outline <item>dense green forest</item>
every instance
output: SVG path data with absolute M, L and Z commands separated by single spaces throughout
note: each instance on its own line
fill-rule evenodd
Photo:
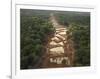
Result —
M 69 24 L 76 23 L 85 25 L 89 25 L 90 23 L 90 13 L 88 12 L 81 12 L 67 11 L 57 11 L 53 10 L 55 11 L 51 10 L 33 10 L 29 9 L 31 10 L 27 9 L 22 9 L 21 12 L 21 14 L 25 16 L 29 16 L 32 17 L 34 13 L 34 16 L 39 16 L 44 19 L 48 20 L 49 16 L 50 18 L 50 13 L 53 13 L 56 18 L 60 24 L 67 25 L 69 22 Z
M 38 16 L 34 15 L 34 12 L 32 16 L 28 15 L 28 16 L 23 13 L 22 14 L 23 10 L 21 13 L 21 17 L 20 15 L 21 19 L 21 69 L 24 69 L 35 68 L 35 65 L 33 64 L 39 63 L 36 61 L 39 61 L 41 57 L 46 50 L 44 46 L 46 42 L 46 37 L 50 34 L 54 32 L 54 29 L 52 25 L 47 19 L 49 17 L 44 16 L 44 18 L 39 15 Z M 38 67 L 37 65 L 36 67 Z
M 67 26 L 67 28 L 70 34 L 71 33 L 72 33 L 71 38 L 74 42 L 75 53 L 75 57 L 74 66 L 89 66 L 90 64 L 90 13 L 86 12 L 85 13 L 83 12 L 84 13 L 80 12 L 64 12 L 60 13 L 57 13 L 56 16 L 60 24 L 62 24 L 66 26 Z
M 89 27 L 90 23 L 90 13 L 88 12 L 75 12 L 71 11 L 73 12 L 67 11 L 69 12 L 56 12 L 56 15 L 55 15 L 57 18 L 60 24 L 67 25 L 74 23 L 78 24 L 79 26 L 79 24 L 84 25 L 88 25 Z
M 72 24 L 69 28 L 69 31 L 72 32 L 72 40 L 74 41 L 75 55 L 75 66 L 89 66 L 90 64 L 90 27 L 88 26 L 80 25 L 76 24 Z

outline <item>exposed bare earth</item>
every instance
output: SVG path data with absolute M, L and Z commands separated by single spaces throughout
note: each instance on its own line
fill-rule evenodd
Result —
M 56 19 L 53 15 L 54 14 L 51 14 L 51 18 L 50 19 L 52 23 L 56 30 L 53 36 L 54 37 L 50 37 L 47 44 L 46 48 L 46 52 L 44 56 L 44 59 L 41 65 L 42 68 L 50 68 L 65 67 L 71 67 L 73 65 L 74 55 L 73 41 L 70 39 L 68 39 L 68 37 L 66 33 L 67 33 L 66 30 L 67 32 L 67 28 L 66 28 L 62 25 L 59 24 Z

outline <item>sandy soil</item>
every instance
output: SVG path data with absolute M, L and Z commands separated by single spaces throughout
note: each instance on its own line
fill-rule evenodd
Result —
M 59 24 L 56 19 L 54 15 L 52 13 L 50 19 L 50 20 L 55 28 L 56 30 L 53 36 L 54 37 L 51 37 L 47 44 L 46 48 L 46 52 L 44 56 L 44 60 L 42 62 L 41 67 L 44 68 L 50 68 L 65 67 L 69 67 L 73 66 L 74 58 L 74 54 L 73 41 L 71 39 L 67 39 L 67 35 L 69 34 L 66 34 L 67 28 L 66 28 L 62 25 Z

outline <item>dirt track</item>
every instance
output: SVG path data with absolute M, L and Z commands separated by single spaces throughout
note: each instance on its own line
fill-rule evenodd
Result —
M 43 68 L 50 68 L 65 67 L 69 67 L 73 66 L 74 54 L 73 41 L 70 39 L 68 37 L 66 33 L 67 33 L 67 28 L 62 25 L 59 24 L 56 19 L 54 15 L 52 14 L 51 13 L 50 21 L 51 21 L 53 25 L 56 30 L 53 36 L 54 37 L 50 37 L 47 44 L 46 48 L 46 52 L 44 56 L 44 59 L 41 66 Z

